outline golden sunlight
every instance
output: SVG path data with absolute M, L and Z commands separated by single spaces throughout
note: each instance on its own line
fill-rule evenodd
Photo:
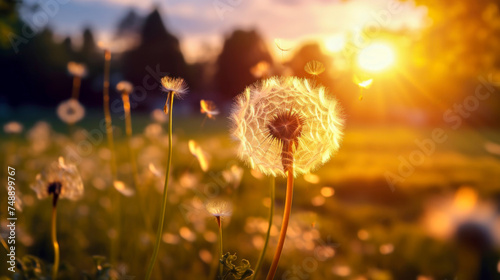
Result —
M 385 43 L 374 43 L 361 50 L 358 56 L 358 64 L 362 69 L 367 71 L 374 72 L 380 71 L 386 69 L 394 64 L 395 58 L 395 53 L 393 48 L 389 45 Z
M 338 35 L 331 36 L 325 39 L 324 44 L 325 47 L 328 51 L 333 52 L 339 52 L 344 48 L 346 43 L 345 39 L 343 35 L 337 34 Z

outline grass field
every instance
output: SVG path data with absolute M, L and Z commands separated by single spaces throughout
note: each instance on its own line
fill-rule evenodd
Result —
M 500 158 L 484 149 L 487 142 L 500 143 L 500 132 L 493 130 L 445 129 L 446 141 L 434 144 L 436 149 L 412 165 L 414 171 L 403 174 L 399 171 L 403 159 L 409 162 L 412 153 L 420 151 L 415 142 L 431 137 L 433 128 L 385 127 L 348 126 L 340 152 L 329 162 L 311 175 L 301 176 L 296 180 L 291 223 L 277 275 L 278 279 L 395 279 L 476 279 L 478 273 L 497 273 L 500 238 L 500 219 L 493 201 L 500 191 Z M 139 169 L 140 186 L 133 185 L 127 145 L 122 128 L 115 131 L 118 177 L 135 194 L 128 196 L 120 194 L 112 187 L 105 133 L 97 125 L 99 118 L 88 118 L 78 126 L 69 128 L 49 116 L 48 120 L 53 128 L 27 120 L 22 135 L 2 135 L 2 170 L 10 166 L 16 169 L 17 194 L 22 202 L 22 212 L 18 209 L 17 248 L 18 258 L 32 254 L 41 260 L 40 268 L 33 272 L 49 276 L 53 254 L 50 239 L 50 199 L 38 200 L 30 187 L 37 173 L 60 156 L 75 160 L 85 184 L 85 196 L 79 201 L 61 200 L 58 206 L 58 235 L 61 253 L 60 279 L 77 279 L 85 272 L 94 276 L 96 267 L 92 256 L 104 256 L 120 279 L 142 279 L 152 251 L 162 192 L 167 147 L 166 124 L 153 123 L 148 116 L 133 116 L 135 134 L 132 140 Z M 156 279 L 206 279 L 217 262 L 217 225 L 214 218 L 204 213 L 203 204 L 212 197 L 224 197 L 233 203 L 233 216 L 224 221 L 224 249 L 255 265 L 263 245 L 270 202 L 270 179 L 248 169 L 236 156 L 233 142 L 227 133 L 228 123 L 222 116 L 215 121 L 178 116 L 174 123 L 174 150 L 166 225 L 158 265 L 155 270 Z M 276 206 L 270 244 L 259 279 L 264 277 L 274 252 L 283 209 L 285 178 L 276 180 Z M 209 163 L 209 170 L 203 173 L 196 158 L 188 150 L 188 140 L 195 140 L 205 152 Z M 386 181 L 387 171 L 404 179 L 392 187 Z M 2 233 L 7 233 L 5 216 L 6 200 L 0 201 L 2 219 Z M 114 230 L 117 209 L 121 209 L 119 230 Z M 114 124 L 121 126 L 123 122 L 114 116 Z M 7 172 L 1 172 L 0 179 L 6 181 Z M 6 264 L 2 261 L 0 269 L 6 272 Z M 0 197 L 7 197 L 2 188 Z

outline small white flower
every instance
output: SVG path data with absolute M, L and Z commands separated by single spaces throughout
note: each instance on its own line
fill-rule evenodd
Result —
M 127 81 L 120 81 L 116 86 L 116 90 L 121 93 L 124 94 L 128 94 L 132 93 L 133 89 L 133 84 Z
M 79 121 L 83 118 L 85 114 L 85 110 L 84 108 L 78 100 L 71 98 L 70 100 L 64 101 L 58 106 L 57 110 L 57 114 L 62 121 L 70 125 L 75 123 Z
M 4 126 L 4 132 L 8 134 L 18 134 L 22 132 L 23 130 L 23 125 L 18 122 L 14 121 L 13 121 L 6 123 Z
M 50 165 L 44 170 L 36 176 L 36 182 L 30 187 L 36 192 L 38 199 L 43 199 L 51 195 L 57 195 L 58 198 L 66 198 L 72 200 L 78 200 L 83 196 L 84 188 L 80 175 L 75 165 L 65 163 L 63 158 L 61 156 L 58 162 L 55 162 Z
M 82 78 L 83 77 L 87 74 L 87 70 L 85 64 L 81 64 L 72 61 L 68 63 L 67 68 L 69 73 L 74 76 Z

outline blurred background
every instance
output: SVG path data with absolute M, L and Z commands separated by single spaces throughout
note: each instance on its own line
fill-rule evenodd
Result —
M 122 251 L 112 263 L 120 275 L 142 279 L 154 239 L 163 175 L 153 174 L 152 168 L 164 171 L 167 144 L 165 119 L 162 112 L 166 97 L 160 90 L 159 79 L 166 75 L 185 78 L 191 92 L 174 106 L 174 163 L 168 223 L 165 230 L 157 279 L 205 278 L 216 260 L 216 223 L 197 212 L 206 200 L 220 195 L 234 202 L 234 212 L 225 229 L 227 250 L 255 264 L 263 245 L 269 204 L 269 179 L 238 162 L 234 142 L 229 137 L 227 120 L 234 97 L 255 81 L 278 74 L 310 78 L 326 86 L 342 105 L 346 120 L 345 135 L 340 153 L 317 172 L 298 178 L 290 231 L 277 275 L 283 279 L 434 279 L 500 279 L 500 93 L 500 0 L 430 1 L 351 0 L 339 1 L 272 0 L 268 1 L 190 0 L 137 1 L 125 0 L 28 0 L 22 1 L 0 0 L 0 110 L 2 167 L 16 166 L 20 201 L 24 202 L 18 229 L 19 255 L 35 255 L 48 265 L 51 261 L 49 201 L 38 201 L 29 186 L 44 166 L 62 156 L 78 165 L 87 190 L 84 200 L 77 202 L 61 201 L 60 240 L 66 279 L 78 279 L 84 272 L 93 273 L 92 255 L 109 256 L 114 198 L 109 169 L 109 152 L 102 127 L 103 113 L 104 50 L 111 51 L 110 94 L 120 178 L 131 190 L 124 193 Z M 125 131 L 122 97 L 114 88 L 123 79 L 134 84 L 131 100 L 133 135 L 131 144 L 135 152 L 142 186 L 134 186 Z M 70 61 L 85 65 L 78 101 L 85 107 L 82 120 L 70 126 L 55 108 L 71 97 L 76 75 L 69 65 Z M 263 272 L 269 267 L 281 221 L 285 181 L 278 179 L 275 225 Z M 212 100 L 220 112 L 213 120 L 200 112 L 200 100 Z M 320 61 L 326 69 L 319 76 L 303 69 L 309 61 Z M 190 151 L 188 141 L 198 142 L 199 154 Z M 0 214 L 5 218 L 6 200 L 0 201 Z M 2 234 L 7 231 L 2 217 Z M 6 181 L 6 171 L 0 177 Z

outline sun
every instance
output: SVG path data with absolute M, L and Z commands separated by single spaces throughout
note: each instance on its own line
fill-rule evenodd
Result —
M 389 44 L 383 43 L 374 43 L 361 50 L 358 56 L 358 64 L 361 69 L 371 72 L 376 72 L 384 70 L 388 68 L 394 64 L 395 58 L 395 53 L 393 49 Z

